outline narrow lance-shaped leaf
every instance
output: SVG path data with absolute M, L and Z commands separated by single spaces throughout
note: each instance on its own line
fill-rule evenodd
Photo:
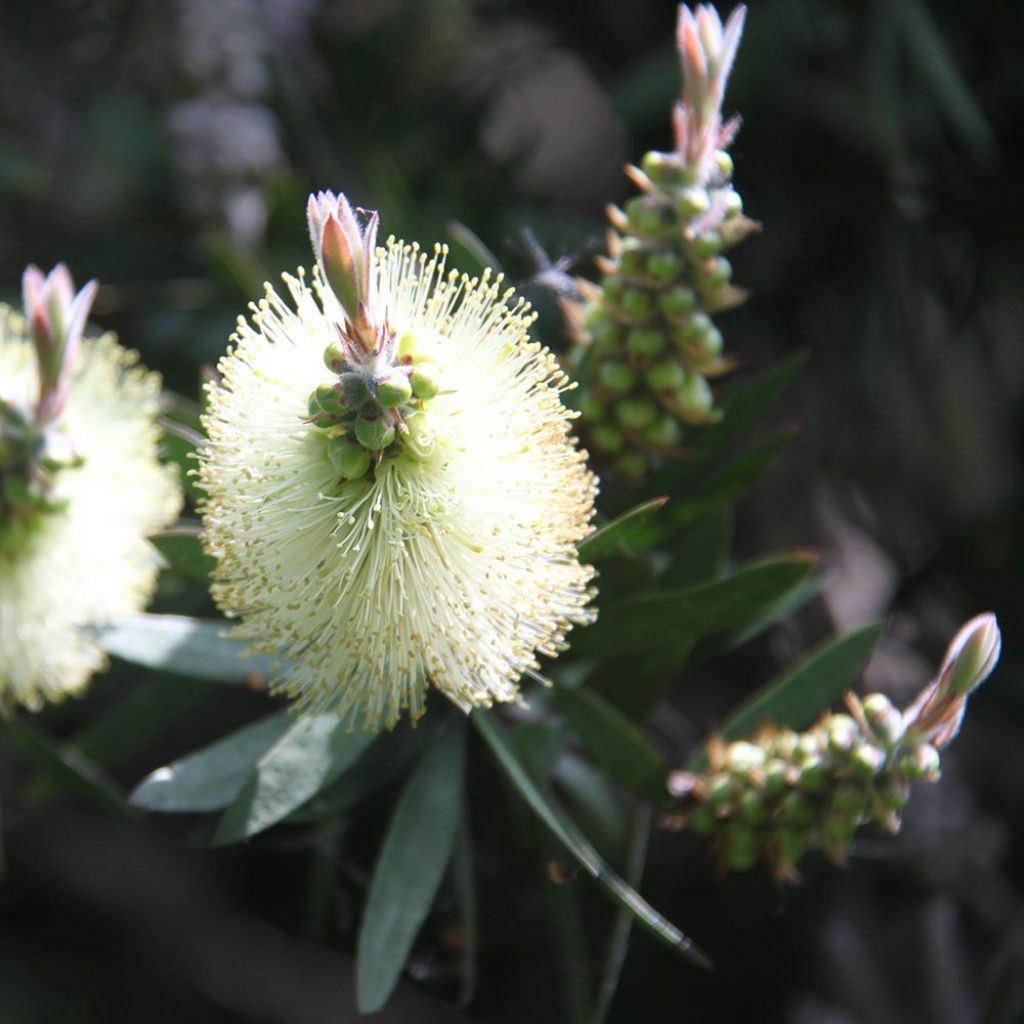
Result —
M 417 934 L 430 909 L 453 848 L 461 811 L 464 764 L 464 729 L 449 729 L 439 734 L 408 781 L 392 817 L 375 866 L 357 941 L 357 996 L 360 1013 L 370 1013 L 380 1009 L 391 994 Z
M 632 722 L 599 695 L 588 689 L 556 686 L 552 693 L 554 705 L 568 720 L 596 761 L 614 778 L 623 785 L 652 799 L 658 800 L 666 795 L 665 782 L 667 771 L 663 758 Z
M 703 967 L 711 967 L 710 962 L 692 940 L 651 907 L 635 890 L 607 866 L 596 850 L 567 815 L 543 792 L 518 759 L 501 724 L 493 712 L 480 709 L 473 712 L 471 719 L 515 788 L 531 808 L 577 860 L 583 868 L 603 886 L 619 904 L 628 909 L 644 927 L 669 946 Z
M 345 722 L 332 712 L 299 718 L 259 760 L 244 787 L 222 816 L 214 837 L 215 843 L 227 843 L 251 837 L 277 823 L 336 779 L 353 764 L 376 737 L 372 732 L 350 732 Z
M 176 615 L 143 614 L 123 619 L 95 630 L 96 640 L 108 653 L 131 663 L 195 678 L 225 683 L 251 683 L 254 677 L 265 679 L 272 672 L 272 659 L 262 656 L 244 655 L 245 644 L 226 635 L 230 624 L 219 620 L 208 620 Z
M 637 527 L 641 525 L 668 502 L 668 497 L 658 497 L 637 506 L 600 527 L 590 536 L 580 543 L 578 550 L 581 560 L 595 561 L 614 553 L 623 545 L 628 545 L 638 532 Z
M 191 813 L 213 811 L 227 806 L 237 797 L 260 759 L 281 737 L 292 720 L 283 710 L 246 726 L 194 753 L 153 771 L 133 791 L 129 800 L 135 805 L 152 811 Z

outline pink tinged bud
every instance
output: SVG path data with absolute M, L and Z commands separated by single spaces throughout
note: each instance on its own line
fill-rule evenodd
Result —
M 327 281 L 337 297 L 350 320 L 355 320 L 361 297 L 360 291 L 361 277 L 359 263 L 362 254 L 353 250 L 352 242 L 333 213 L 325 221 L 317 255 Z
M 957 697 L 965 697 L 985 681 L 994 669 L 1001 653 L 1001 634 L 994 613 L 984 613 L 971 620 L 961 628 L 949 646 L 939 676 L 939 688 Z

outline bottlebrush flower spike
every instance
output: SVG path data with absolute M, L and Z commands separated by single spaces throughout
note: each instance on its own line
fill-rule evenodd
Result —
M 579 564 L 575 546 L 589 531 L 597 483 L 568 433 L 572 416 L 559 397 L 571 384 L 548 351 L 528 338 L 534 314 L 488 271 L 474 279 L 445 268 L 446 249 L 438 246 L 432 256 L 394 239 L 375 249 L 376 215 L 361 223 L 344 197 L 321 192 L 308 205 L 310 232 L 318 263 L 310 286 L 303 271 L 284 277 L 289 302 L 270 286 L 248 320 L 240 319 L 232 350 L 220 362 L 221 381 L 208 386 L 207 443 L 199 457 L 207 549 L 218 561 L 212 593 L 226 613 L 243 619 L 235 631 L 258 651 L 279 655 L 283 668 L 274 685 L 305 709 L 329 709 L 367 728 L 394 725 L 404 708 L 416 719 L 423 713 L 426 687 L 431 683 L 462 709 L 518 698 L 518 679 L 541 655 L 557 654 L 571 625 L 589 622 L 592 570 Z
M 156 417 L 160 378 L 137 365 L 137 355 L 122 348 L 110 334 L 95 340 L 81 338 L 96 285 L 93 281 L 76 294 L 67 268 L 61 264 L 47 275 L 30 266 L 22 277 L 25 317 L 0 305 L 0 705 L 21 704 L 33 709 L 81 690 L 106 657 L 82 629 L 86 626 L 137 613 L 146 605 L 156 582 L 158 559 L 146 536 L 163 528 L 176 516 L 182 503 L 175 469 L 158 463 Z
M 609 206 L 608 254 L 596 260 L 602 282 L 578 281 L 580 298 L 562 301 L 576 349 L 574 355 L 581 386 L 578 400 L 584 437 L 598 456 L 627 478 L 640 477 L 660 458 L 684 455 L 686 430 L 720 419 L 709 381 L 731 370 L 733 363 L 723 355 L 723 337 L 711 317 L 743 302 L 745 293 L 731 284 L 732 267 L 724 254 L 758 227 L 743 214 L 742 198 L 732 185 L 732 161 L 727 151 L 740 122 L 735 118 L 723 122 L 722 103 L 744 24 L 745 7 L 737 6 L 723 26 L 712 6 L 699 5 L 694 12 L 684 5 L 679 8 L 677 39 L 683 78 L 682 98 L 673 107 L 674 151 L 645 153 L 640 167 L 630 166 L 626 172 L 641 191 L 621 208 Z

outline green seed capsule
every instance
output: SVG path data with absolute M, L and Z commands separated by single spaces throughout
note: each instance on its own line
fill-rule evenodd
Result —
M 645 277 L 647 270 L 647 254 L 645 249 L 637 239 L 627 239 L 620 254 L 620 269 L 625 276 L 635 279 Z
M 325 349 L 323 355 L 324 362 L 328 369 L 336 373 L 342 372 L 346 365 L 346 359 L 344 351 L 339 344 L 331 342 Z
M 884 752 L 870 743 L 863 742 L 856 745 L 850 755 L 850 766 L 856 776 L 866 779 L 874 776 L 885 766 L 886 756 Z
M 441 377 L 440 372 L 436 366 L 430 363 L 416 363 L 409 378 L 412 393 L 421 400 L 426 401 L 435 397 L 441 391 Z
M 634 355 L 641 356 L 654 356 L 660 354 L 665 346 L 664 336 L 660 331 L 648 328 L 633 328 L 628 333 L 626 339 L 626 345 L 629 352 Z
M 409 376 L 399 370 L 393 370 L 376 379 L 378 397 L 381 405 L 387 408 L 403 405 L 411 399 L 413 391 Z
M 318 386 L 314 393 L 315 401 L 322 411 L 330 415 L 337 415 L 345 411 L 348 404 L 340 386 L 325 383 Z
M 806 760 L 800 769 L 799 784 L 800 788 L 808 792 L 821 792 L 828 786 L 829 780 L 828 768 L 824 760 L 815 754 Z
M 621 401 L 616 408 L 616 416 L 622 426 L 628 430 L 641 430 L 650 425 L 657 418 L 657 410 L 653 402 L 647 399 L 641 398 Z
M 763 795 L 755 789 L 749 789 L 741 797 L 739 803 L 739 814 L 748 822 L 755 825 L 764 821 L 768 815 Z
M 657 391 L 673 391 L 682 386 L 686 379 L 686 372 L 680 364 L 672 360 L 667 359 L 658 362 L 648 369 L 645 375 L 645 380 L 651 389 Z
M 655 151 L 649 151 L 643 155 L 641 163 L 642 169 L 652 181 L 658 184 L 662 184 L 672 181 L 674 166 L 670 157 L 666 154 Z
M 828 736 L 827 743 L 829 752 L 834 756 L 842 756 L 848 753 L 853 747 L 860 735 L 860 731 L 856 723 L 850 716 L 842 714 L 831 715 L 828 725 Z
M 702 284 L 706 289 L 715 289 L 729 282 L 732 274 L 732 268 L 729 260 L 724 257 L 719 256 L 711 258 L 703 269 Z
M 743 210 L 743 203 L 742 198 L 738 192 L 730 189 L 724 198 L 723 203 L 725 218 L 732 219 L 740 215 Z
M 307 415 L 310 417 L 315 417 L 324 413 L 324 411 L 318 403 L 316 391 L 312 392 L 307 399 Z M 0 451 L 0 455 L 2 455 L 2 451 Z
M 355 435 L 360 444 L 371 451 L 378 451 L 384 449 L 394 441 L 395 435 L 395 428 L 382 418 L 361 418 L 356 421 L 355 428 Z
M 338 474 L 348 480 L 359 479 L 366 475 L 370 467 L 372 458 L 369 452 L 362 445 L 353 444 L 343 437 L 338 437 L 329 439 L 327 447 L 327 453 L 333 467 Z
M 632 389 L 636 381 L 635 373 L 625 364 L 613 362 L 603 362 L 598 370 L 598 381 L 601 386 L 613 395 L 623 395 Z
M 933 745 L 925 743 L 918 746 L 900 758 L 899 765 L 901 774 L 909 781 L 924 781 L 933 782 L 938 780 L 941 776 L 941 757 L 938 750 Z
M 790 828 L 781 828 L 775 834 L 775 854 L 777 862 L 781 866 L 792 865 L 801 859 L 806 851 L 809 844 L 809 837 L 802 831 Z
M 653 311 L 653 302 L 650 293 L 638 288 L 630 288 L 624 294 L 622 300 L 622 306 L 626 315 L 633 321 L 642 321 L 648 319 Z
M 405 436 L 405 453 L 415 461 L 421 461 L 429 457 L 435 449 L 437 441 L 437 420 L 430 412 L 420 410 L 406 416 L 405 423 L 408 432 Z
M 763 785 L 765 794 L 775 799 L 779 797 L 788 789 L 787 768 L 786 762 L 776 757 L 767 762 L 764 771 L 764 778 Z
M 716 168 L 719 174 L 722 178 L 727 179 L 732 175 L 734 168 L 733 160 L 728 152 L 724 150 L 717 150 L 714 156 Z
M 780 803 L 780 813 L 784 820 L 795 825 L 806 825 L 813 821 L 816 815 L 815 803 L 808 797 L 796 790 L 787 794 Z
M 888 746 L 896 743 L 903 734 L 902 716 L 899 711 L 886 696 L 880 693 L 873 693 L 865 697 L 863 703 L 863 708 L 865 716 L 877 738 L 883 743 Z

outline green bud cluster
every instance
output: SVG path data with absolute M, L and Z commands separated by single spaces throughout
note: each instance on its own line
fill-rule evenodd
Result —
M 680 800 L 680 812 L 671 822 L 708 838 L 714 845 L 722 870 L 746 870 L 761 862 L 769 864 L 778 878 L 796 879 L 796 864 L 810 848 L 820 848 L 841 864 L 858 827 L 872 822 L 893 833 L 899 830 L 911 783 L 940 778 L 940 755 L 936 746 L 904 726 L 904 715 L 883 694 L 873 693 L 861 700 L 847 694 L 847 713 L 826 714 L 815 726 L 804 732 L 766 726 L 749 741 L 712 741 L 708 751 L 709 770 L 702 774 L 679 772 L 670 777 L 670 788 Z
M 582 282 L 582 301 L 566 304 L 577 348 L 578 400 L 586 442 L 594 455 L 630 478 L 644 474 L 653 458 L 680 454 L 686 427 L 718 421 L 720 417 L 709 381 L 731 369 L 723 354 L 723 339 L 711 316 L 741 303 L 745 294 L 731 284 L 731 264 L 723 254 L 757 227 L 742 214 L 742 200 L 731 184 L 732 162 L 725 151 L 718 151 L 709 166 L 690 167 L 679 153 L 651 152 L 644 156 L 641 168 L 631 167 L 628 172 L 641 191 L 621 208 L 610 207 L 609 255 L 598 260 L 603 276 L 600 286 Z
M 41 425 L 11 402 L 0 399 L 0 550 L 18 543 L 26 530 L 36 523 L 40 515 L 57 511 L 65 504 L 52 499 L 52 490 L 55 476 L 61 469 L 81 464 L 81 459 L 72 452 L 61 429 L 55 424 Z
M 400 337 L 388 336 L 380 346 L 381 351 L 365 359 L 358 358 L 359 348 L 332 343 L 324 351 L 324 363 L 332 375 L 310 394 L 307 403 L 308 421 L 323 433 L 327 458 L 342 481 L 366 478 L 385 458 L 403 456 L 422 460 L 432 451 L 436 434 L 428 406 L 441 390 L 440 371 L 429 348 L 410 332 Z

